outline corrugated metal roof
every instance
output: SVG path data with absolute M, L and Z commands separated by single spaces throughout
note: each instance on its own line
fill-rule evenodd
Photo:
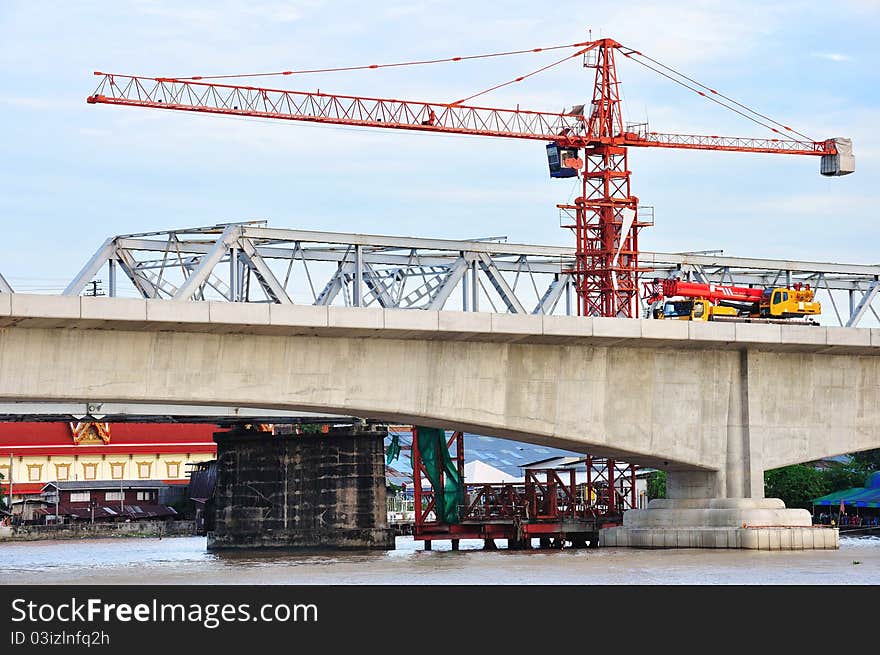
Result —
M 188 489 L 187 493 L 189 498 L 203 502 L 213 497 L 217 476 L 217 460 L 211 460 L 207 462 L 202 462 L 195 466 L 191 469 Z
M 95 506 L 94 515 L 95 520 L 126 518 L 130 519 L 159 518 L 178 515 L 173 508 L 163 505 L 125 505 L 123 509 L 118 505 L 105 505 Z M 84 507 L 61 503 L 58 507 L 58 514 L 64 516 L 71 516 L 81 519 L 90 520 L 93 516 L 91 507 Z M 46 507 L 34 511 L 38 514 L 49 515 L 55 515 L 55 507 L 52 503 Z
M 153 480 L 102 480 L 100 481 L 70 481 L 50 482 L 43 486 L 44 490 L 50 487 L 56 487 L 62 491 L 71 490 L 124 490 L 128 489 L 143 490 L 156 490 L 166 488 L 170 485 L 164 482 Z
M 585 453 L 580 453 L 482 435 L 465 433 L 465 462 L 482 461 L 514 477 L 522 477 L 522 467 L 528 462 L 555 457 L 583 457 Z M 385 441 L 386 448 L 391 440 L 391 434 L 397 434 L 401 447 L 400 457 L 391 464 L 399 471 L 406 473 L 411 481 L 412 465 L 410 457 L 412 441 L 412 434 L 408 431 L 402 432 L 390 432 Z

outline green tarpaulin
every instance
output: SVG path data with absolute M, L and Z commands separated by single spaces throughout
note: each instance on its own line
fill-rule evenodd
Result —
M 459 523 L 459 507 L 464 501 L 464 488 L 463 481 L 454 463 L 449 454 L 445 431 L 440 429 L 417 427 L 417 446 L 428 478 L 435 493 L 436 503 L 436 513 L 439 521 L 451 524 Z
M 386 464 L 389 465 L 394 461 L 399 458 L 400 450 L 400 446 L 399 435 L 393 433 L 391 441 L 386 451 Z
M 812 503 L 815 505 L 839 506 L 842 498 L 844 506 L 877 508 L 880 507 L 880 472 L 875 472 L 870 475 L 866 481 L 866 486 L 837 491 L 813 500 Z

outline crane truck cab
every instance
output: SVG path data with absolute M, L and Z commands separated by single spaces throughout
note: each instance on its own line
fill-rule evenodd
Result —
M 759 305 L 760 316 L 767 317 L 788 318 L 821 314 L 821 303 L 814 301 L 814 290 L 808 285 L 803 285 L 799 283 L 790 288 L 769 288 L 764 290 Z

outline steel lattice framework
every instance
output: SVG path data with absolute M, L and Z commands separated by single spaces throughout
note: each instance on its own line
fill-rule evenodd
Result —
M 652 224 L 639 219 L 638 198 L 631 193 L 628 147 L 653 147 L 822 156 L 824 161 L 839 154 L 835 140 L 755 139 L 709 135 L 662 134 L 623 124 L 615 52 L 635 61 L 694 92 L 779 134 L 799 133 L 614 40 L 607 38 L 572 45 L 579 48 L 575 53 L 545 67 L 454 102 L 426 102 L 327 94 L 211 82 L 204 78 L 142 77 L 96 72 L 100 83 L 86 101 L 91 103 L 335 124 L 549 141 L 557 146 L 584 153 L 584 160 L 568 151 L 560 165 L 579 174 L 583 191 L 573 204 L 558 206 L 569 219 L 564 225 L 575 234 L 575 257 L 565 274 L 574 280 L 578 315 L 632 317 L 638 315 L 640 275 L 648 270 L 640 266 L 638 240 L 640 230 Z M 582 55 L 584 67 L 594 69 L 592 100 L 586 112 L 583 105 L 563 113 L 470 106 L 462 103 Z M 338 70 L 380 67 L 375 65 Z M 295 74 L 290 71 L 266 75 Z M 833 174 L 853 172 L 848 168 Z
M 62 293 L 75 296 L 85 292 L 94 278 L 106 275 L 108 294 L 178 301 L 192 300 L 287 303 L 432 310 L 453 310 L 543 314 L 577 314 L 575 281 L 571 273 L 575 258 L 575 248 L 505 243 L 502 238 L 461 241 L 407 237 L 366 235 L 271 228 L 263 220 L 111 237 L 107 239 Z M 800 281 L 817 289 L 825 323 L 852 326 L 880 320 L 880 265 L 841 264 L 729 257 L 712 254 L 642 252 L 640 281 L 673 277 L 695 281 L 754 286 L 789 286 Z M 642 300 L 642 316 L 648 316 L 648 308 Z

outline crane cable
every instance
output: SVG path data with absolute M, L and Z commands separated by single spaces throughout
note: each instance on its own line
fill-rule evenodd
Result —
M 590 41 L 578 43 L 446 58 L 353 66 L 256 73 L 162 78 L 167 80 L 184 81 L 212 80 L 257 77 L 283 76 L 364 70 L 434 64 L 525 54 L 531 54 L 568 48 L 582 48 L 575 53 L 548 65 L 513 79 L 496 85 L 451 103 L 450 106 L 458 105 L 501 88 L 524 80 L 547 70 L 596 47 L 599 42 Z M 812 138 L 747 106 L 686 75 L 675 69 L 632 48 L 622 49 L 619 50 L 627 58 L 699 95 L 712 101 L 777 134 L 781 134 L 780 130 L 754 117 L 756 116 L 812 142 L 816 142 Z M 748 113 L 739 110 L 711 96 L 718 96 L 743 109 Z M 685 80 L 707 91 L 712 95 L 707 94 L 680 80 Z M 639 58 L 652 62 L 672 75 L 652 66 Z
M 645 59 L 713 94 L 725 99 L 752 114 L 814 143 L 814 139 L 743 104 L 656 60 L 638 51 L 630 49 L 629 53 L 621 49 L 621 54 L 633 61 L 686 88 L 697 94 L 714 102 L 740 115 L 757 124 L 767 128 L 776 133 L 781 133 L 779 130 L 699 90 L 692 87 L 678 79 L 636 58 L 640 57 Z
M 554 50 L 587 46 L 592 42 L 579 43 L 491 53 L 437 59 L 408 61 L 402 62 L 316 69 L 292 70 L 272 72 L 180 77 L 173 77 L 168 79 L 181 80 L 209 80 L 254 77 L 281 76 L 300 75 L 318 73 L 338 72 L 409 66 L 414 66 L 498 57 L 523 54 L 531 54 Z
M 748 111 L 783 128 L 808 140 L 813 140 L 812 138 L 749 107 L 727 96 L 712 88 L 707 86 L 668 66 L 640 52 L 636 52 L 635 54 L 648 60 L 712 93 L 719 96 Z
M 508 81 L 498 84 L 486 89 L 449 104 L 452 106 L 459 105 L 474 98 L 481 96 L 508 85 L 522 81 L 527 78 L 538 74 L 578 56 L 592 48 L 585 48 L 543 67 Z

